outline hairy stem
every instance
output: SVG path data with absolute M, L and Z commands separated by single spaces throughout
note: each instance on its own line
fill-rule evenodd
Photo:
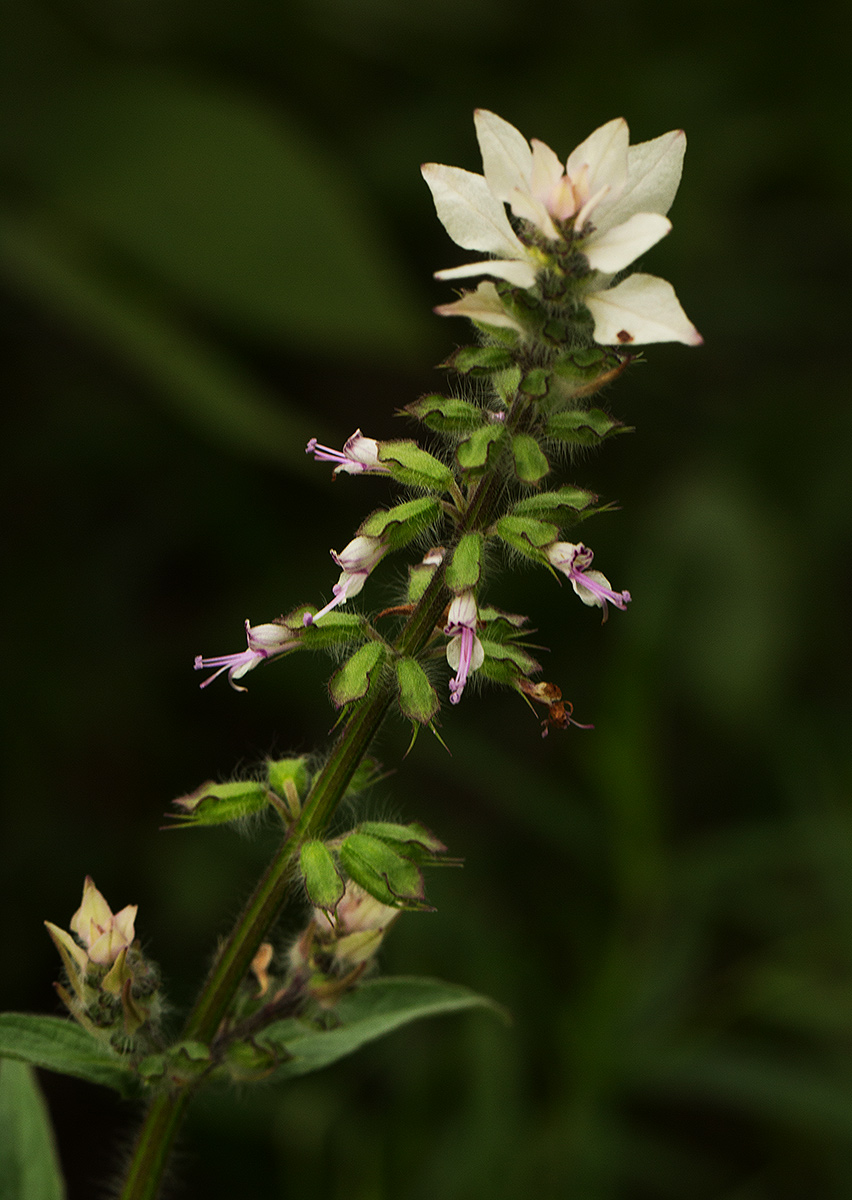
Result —
M 385 682 L 355 710 L 341 732 L 325 764 L 314 780 L 300 817 L 255 888 L 233 930 L 222 945 L 184 1029 L 182 1039 L 211 1043 L 260 945 L 276 921 L 295 874 L 301 848 L 307 840 L 321 836 L 378 731 L 394 697 L 392 682 Z M 155 1200 L 168 1157 L 192 1093 L 190 1085 L 156 1097 L 150 1105 L 139 1134 L 120 1200 Z M 414 656 L 427 644 L 449 599 L 442 570 L 438 570 L 396 640 L 395 649 L 400 655 Z M 482 477 L 470 494 L 461 532 L 483 528 L 489 521 L 495 501 L 497 482 L 493 474 Z

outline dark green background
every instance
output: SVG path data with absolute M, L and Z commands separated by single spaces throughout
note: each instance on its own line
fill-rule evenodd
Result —
M 841 5 L 510 4 L 507 0 L 328 0 L 289 6 L 262 0 L 33 0 L 8 6 L 0 39 L 4 424 L 2 481 L 8 514 L 5 637 L 3 1006 L 53 1012 L 57 962 L 41 920 L 67 924 L 88 871 L 115 906 L 139 902 L 138 931 L 183 1006 L 270 847 L 270 834 L 157 832 L 171 797 L 273 754 L 321 746 L 332 721 L 321 661 L 297 656 L 253 674 L 246 697 L 220 683 L 200 694 L 192 657 L 241 649 L 241 625 L 328 596 L 336 574 L 327 556 L 390 491 L 383 480 L 337 480 L 302 454 L 308 434 L 339 444 L 357 425 L 379 438 L 410 433 L 393 411 L 442 382 L 433 368 L 466 334 L 429 311 L 452 294 L 430 272 L 464 260 L 438 224 L 417 167 L 426 159 L 479 169 L 471 109 L 488 106 L 566 155 L 594 126 L 623 113 L 637 141 L 682 125 L 691 139 L 671 237 L 648 254 L 646 268 L 672 280 L 706 347 L 655 346 L 606 399 L 638 432 L 577 465 L 573 479 L 623 506 L 583 529 L 602 569 L 635 600 L 605 626 L 541 571 L 495 578 L 489 600 L 533 617 L 552 677 L 596 730 L 539 736 L 536 721 L 515 696 L 470 690 L 441 726 L 451 758 L 427 734 L 373 799 L 374 813 L 421 818 L 467 863 L 429 881 L 438 914 L 404 917 L 383 956 L 386 970 L 440 975 L 492 994 L 515 1013 L 511 1029 L 480 1015 L 420 1025 L 315 1078 L 203 1102 L 187 1132 L 178 1169 L 186 1197 L 508 1200 L 539 1194 L 589 1200 L 832 1200 L 852 1193 L 852 811 L 849 794 L 850 536 L 849 271 L 849 9 Z M 100 1195 L 135 1116 L 90 1086 L 45 1076 L 74 1200 Z M 377 572 L 364 599 L 399 595 L 402 559 Z M 386 729 L 379 753 L 396 767 L 408 737 L 401 724 Z

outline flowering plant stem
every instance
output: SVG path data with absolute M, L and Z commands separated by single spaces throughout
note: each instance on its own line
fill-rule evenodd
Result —
M 260 945 L 275 922 L 288 893 L 302 845 L 310 839 L 319 837 L 328 825 L 353 776 L 376 735 L 393 699 L 392 684 L 380 684 L 357 708 L 344 727 L 325 764 L 316 777 L 300 817 L 258 883 L 229 937 L 223 944 L 184 1029 L 182 1039 L 208 1043 L 212 1040 Z M 119 1200 L 155 1200 L 172 1145 L 185 1114 L 193 1090 L 187 1085 L 154 1097 L 140 1131 Z M 401 655 L 416 655 L 429 640 L 447 604 L 449 596 L 441 569 L 437 571 L 400 633 L 393 648 Z M 495 491 L 493 474 L 482 477 L 469 499 L 463 531 L 481 528 L 488 520 Z

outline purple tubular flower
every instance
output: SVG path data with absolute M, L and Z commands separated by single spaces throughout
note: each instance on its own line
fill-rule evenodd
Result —
M 569 579 L 575 592 L 585 605 L 603 608 L 603 622 L 607 619 L 609 603 L 623 611 L 631 599 L 630 591 L 614 592 L 608 580 L 599 570 L 589 568 L 594 556 L 592 551 L 583 544 L 577 544 L 556 542 L 549 546 L 545 551 L 550 562 Z
M 267 623 L 253 627 L 245 620 L 247 647 L 244 651 L 229 655 L 206 658 L 197 655 L 194 662 L 194 670 L 216 668 L 213 674 L 199 685 L 203 689 L 226 670 L 229 682 L 234 689 L 243 692 L 247 690 L 234 682 L 265 660 L 282 654 L 297 647 L 298 642 L 287 628 L 275 623 Z
M 341 576 L 333 588 L 333 599 L 315 614 L 305 613 L 302 621 L 306 627 L 314 623 L 333 609 L 361 591 L 368 576 L 387 551 L 387 547 L 380 538 L 365 536 L 357 536 L 339 554 L 332 550 L 331 555 L 338 566 L 342 568 Z
M 378 473 L 388 473 L 388 468 L 379 462 L 378 455 L 379 444 L 376 440 L 363 436 L 358 428 L 345 443 L 342 452 L 320 444 L 316 438 L 311 438 L 306 447 L 306 453 L 314 455 L 316 462 L 332 462 L 336 464 L 333 474 L 343 473 L 356 474 L 365 472 Z
M 457 675 L 449 682 L 450 702 L 456 705 L 460 700 L 470 673 L 480 668 L 484 660 L 484 650 L 476 634 L 477 620 L 476 602 L 473 592 L 467 591 L 456 597 L 451 604 L 448 615 L 448 623 L 443 632 L 452 638 L 447 647 L 447 661 Z

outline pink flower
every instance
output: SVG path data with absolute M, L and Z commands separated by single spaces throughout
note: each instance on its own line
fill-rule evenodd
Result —
M 287 628 L 274 622 L 262 624 L 254 627 L 246 619 L 245 626 L 247 645 L 246 650 L 229 655 L 207 658 L 197 655 L 194 662 L 194 670 L 217 668 L 211 676 L 201 683 L 202 688 L 206 687 L 227 669 L 229 682 L 236 691 L 247 691 L 234 682 L 265 660 L 282 654 L 297 647 L 298 642 Z
M 354 474 L 366 472 L 387 474 L 389 469 L 379 462 L 378 456 L 379 444 L 376 440 L 362 435 L 358 428 L 345 443 L 342 452 L 319 444 L 316 438 L 311 438 L 306 447 L 306 453 L 313 454 L 317 462 L 332 462 L 337 464 L 333 472 L 335 476 L 340 472 Z
M 477 621 L 477 611 L 475 597 L 472 591 L 467 591 L 456 597 L 450 605 L 447 625 L 443 632 L 452 638 L 447 647 L 447 659 L 450 666 L 457 674 L 449 683 L 450 703 L 457 704 L 460 700 L 470 672 L 480 668 L 484 660 L 484 651 L 480 641 L 476 635 Z
M 603 608 L 603 621 L 607 620 L 609 602 L 622 611 L 632 597 L 628 591 L 618 592 L 613 591 L 608 579 L 597 569 L 588 570 L 593 559 L 593 552 L 581 543 L 577 544 L 557 542 L 548 546 L 545 552 L 551 564 L 568 577 L 576 594 L 585 605 Z
M 333 588 L 333 599 L 315 614 L 305 613 L 303 620 L 305 627 L 309 626 L 362 590 L 368 576 L 387 551 L 387 545 L 379 538 L 368 536 L 357 536 L 339 554 L 332 550 L 331 555 L 336 564 L 343 569 L 337 584 Z

